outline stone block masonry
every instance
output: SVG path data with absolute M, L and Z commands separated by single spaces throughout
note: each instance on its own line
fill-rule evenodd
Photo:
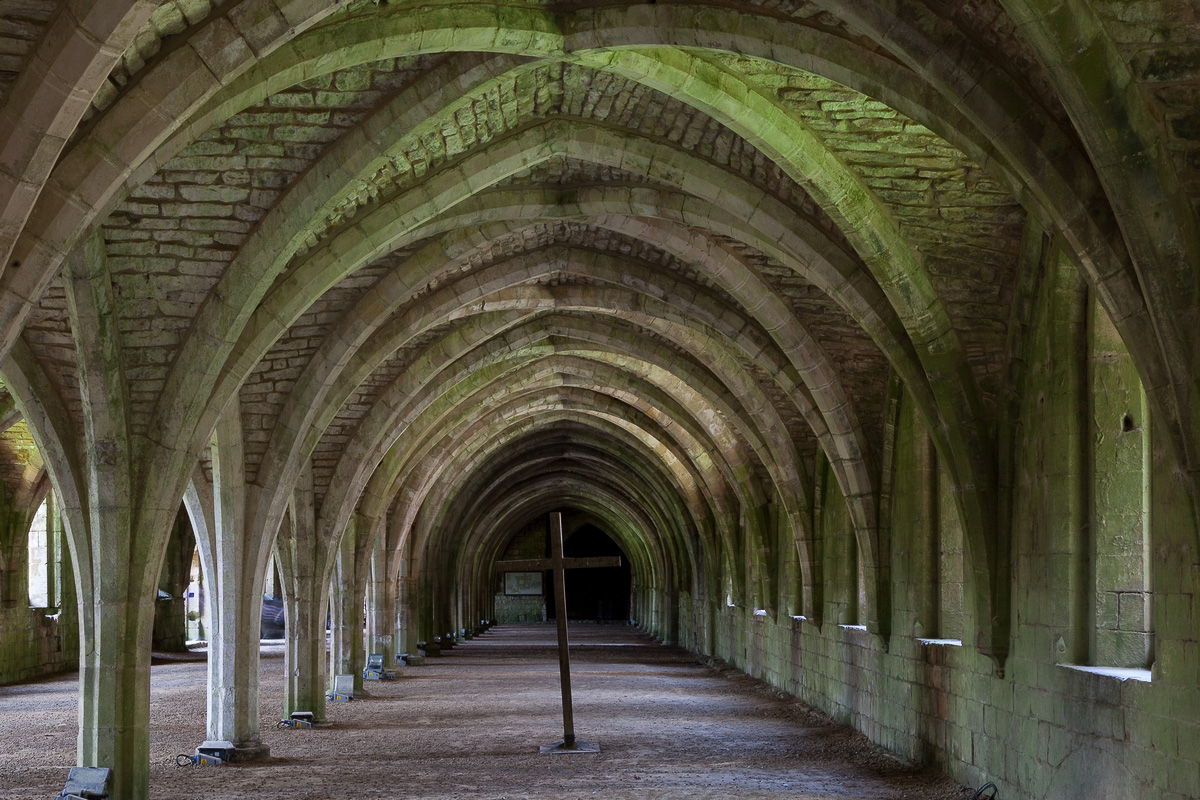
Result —
M 1198 586 L 1193 519 L 1159 441 L 1146 438 L 1143 389 L 1110 323 L 1066 260 L 1052 256 L 1032 300 L 1021 437 L 1017 439 L 1013 505 L 1013 635 L 1009 657 L 1000 665 L 971 646 L 980 625 L 962 598 L 972 592 L 970 571 L 963 575 L 960 522 L 921 421 L 903 400 L 893 432 L 896 481 L 891 512 L 892 617 L 889 637 L 857 624 L 853 599 L 858 582 L 853 543 L 846 540 L 838 490 L 826 484 L 816 534 L 825 544 L 825 594 L 821 621 L 723 603 L 711 610 L 692 600 L 679 638 L 820 709 L 906 759 L 936 765 L 967 786 L 995 782 L 1003 798 L 1145 798 L 1191 800 L 1200 795 L 1200 694 L 1193 679 L 1200 667 L 1192 607 Z M 696 626 L 715 612 L 714 637 Z
M 907 757 L 940 764 L 965 783 L 997 782 L 1004 800 L 1190 799 L 1199 795 L 1196 590 L 1200 584 L 1200 225 L 1200 11 L 1181 0 L 728 3 L 374 2 L 367 0 L 102 0 L 0 3 L 0 673 L 29 676 L 80 654 L 78 763 L 112 768 L 113 797 L 149 798 L 150 647 L 181 646 L 187 584 L 204 578 L 210 658 L 207 736 L 260 755 L 259 614 L 273 557 L 288 619 L 285 708 L 323 715 L 329 674 L 361 675 L 363 650 L 385 656 L 473 628 L 477 619 L 538 617 L 547 598 L 497 584 L 496 561 L 546 554 L 529 521 L 557 510 L 612 537 L 631 571 L 586 601 L 602 619 L 614 603 L 649 630 L 787 688 Z M 33 520 L 51 491 L 61 500 L 62 537 Z M 196 542 L 174 536 L 183 499 Z
M 77 668 L 79 660 L 79 640 L 77 614 L 73 607 L 60 612 L 54 609 L 19 607 L 0 608 L 0 685 L 16 683 Z

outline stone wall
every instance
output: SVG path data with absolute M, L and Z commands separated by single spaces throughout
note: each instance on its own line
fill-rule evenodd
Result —
M 42 511 L 29 513 L 13 507 L 0 492 L 0 527 L 5 550 L 0 571 L 0 639 L 0 685 L 15 683 L 78 668 L 80 654 L 77 598 L 69 550 L 64 539 L 61 521 L 53 507 L 53 496 L 49 497 L 45 505 L 35 498 Z M 35 565 L 42 571 L 39 602 L 50 603 L 51 607 L 34 607 L 30 598 L 29 573 L 30 519 L 37 520 L 40 527 L 40 553 Z
M 1149 683 L 1071 669 L 1048 659 L 1031 659 L 1037 636 L 1019 636 L 1011 670 L 1002 675 L 970 648 L 893 635 L 888 645 L 865 630 L 829 624 L 820 627 L 794 619 L 771 620 L 736 608 L 721 612 L 719 629 L 742 633 L 719 642 L 715 655 L 865 733 L 873 741 L 909 760 L 937 765 L 962 783 L 977 786 L 989 780 L 998 783 L 1003 798 L 1195 798 L 1200 790 L 1196 782 L 1200 732 L 1195 711 L 1200 704 L 1195 687 L 1160 674 Z M 1194 676 L 1195 661 L 1186 664 Z
M 47 615 L 53 609 L 18 607 L 0 608 L 0 685 L 20 682 L 78 668 L 79 648 L 77 615 L 73 613 Z
M 831 513 L 838 488 L 818 479 L 816 526 L 824 548 L 824 619 L 813 621 L 717 600 L 713 605 L 681 595 L 680 639 L 796 696 L 907 759 L 937 765 L 966 785 L 995 781 L 1004 800 L 1083 798 L 1094 800 L 1183 800 L 1200 796 L 1200 657 L 1193 600 L 1200 581 L 1196 523 L 1162 441 L 1155 439 L 1136 374 L 1103 313 L 1068 264 L 1048 265 L 1033 299 L 1021 397 L 1019 424 L 1012 442 L 1012 634 L 1010 655 L 999 666 L 972 646 L 978 626 L 971 603 L 973 572 L 962 568 L 961 526 L 924 427 L 910 405 L 902 402 L 894 434 L 896 480 L 890 510 L 892 632 L 886 639 L 856 624 L 854 555 L 841 510 Z M 702 628 L 707 614 L 716 614 L 710 636 Z
M 546 617 L 546 591 L 551 589 L 543 574 L 543 594 L 531 595 L 506 595 L 504 575 L 497 575 L 494 593 L 494 620 L 498 622 L 526 622 L 543 621 Z M 528 526 L 514 535 L 498 560 L 534 559 L 546 557 L 547 535 L 544 522 L 539 522 Z
M 0 606 L 0 685 L 15 683 L 79 668 L 79 639 L 78 608 L 69 554 L 59 538 L 55 548 L 57 557 L 52 572 L 54 583 L 53 596 L 60 606 L 49 608 L 32 608 L 26 602 Z
M 497 622 L 528 622 L 543 621 L 545 617 L 545 599 L 543 595 L 520 596 L 497 593 L 495 597 L 495 618 Z

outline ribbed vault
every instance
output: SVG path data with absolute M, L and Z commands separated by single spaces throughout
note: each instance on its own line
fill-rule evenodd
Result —
M 86 636 L 114 627 L 148 642 L 147 610 L 180 499 L 212 531 L 204 562 L 247 600 L 229 607 L 253 620 L 273 552 L 286 572 L 293 615 L 341 590 L 362 595 L 368 579 L 407 587 L 413 642 L 488 614 L 493 563 L 512 532 L 556 508 L 599 522 L 627 553 L 654 626 L 668 638 L 712 636 L 712 620 L 682 620 L 696 607 L 726 602 L 825 624 L 829 557 L 818 527 L 827 495 L 844 505 L 865 601 L 860 620 L 884 647 L 892 633 L 890 511 L 896 410 L 904 397 L 926 427 L 963 533 L 973 646 L 1001 671 L 1009 651 L 1012 449 L 1033 286 L 1046 263 L 1062 255 L 1086 280 L 1132 355 L 1186 494 L 1195 500 L 1200 451 L 1197 374 L 1195 182 L 1175 175 L 1195 154 L 1174 111 L 1198 78 L 1169 80 L 1142 59 L 1106 3 L 1071 3 L 1099 33 L 1091 43 L 1125 81 L 1107 95 L 1090 84 L 1039 1 L 961 3 L 811 0 L 747 5 L 497 2 L 105 2 L 86 15 L 32 4 L 12 17 L 0 77 L 5 113 L 0 129 L 0 354 L 4 355 L 0 476 L 9 502 L 34 507 L 54 483 L 63 508 L 84 595 L 98 597 Z M 121 796 L 139 797 L 143 656 L 97 646 L 83 670 L 84 688 L 106 692 L 111 669 L 130 677 L 110 705 L 132 709 L 81 739 L 81 758 L 123 765 Z M 76 34 L 94 50 L 85 70 L 59 49 L 28 56 L 28 40 Z M 1128 125 L 1128 137 L 1101 137 L 1094 116 Z

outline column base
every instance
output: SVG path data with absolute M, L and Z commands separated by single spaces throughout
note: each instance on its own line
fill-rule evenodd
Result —
M 239 763 L 256 761 L 268 758 L 270 755 L 270 746 L 261 742 L 259 743 L 240 743 L 235 746 L 230 761 Z

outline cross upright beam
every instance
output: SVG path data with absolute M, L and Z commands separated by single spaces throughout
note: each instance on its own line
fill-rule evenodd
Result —
M 577 750 L 574 732 L 567 625 L 567 610 L 565 584 L 565 570 L 572 568 L 592 568 L 621 566 L 621 559 L 617 556 L 581 558 L 563 558 L 562 514 L 554 511 L 550 518 L 551 558 L 502 561 L 496 563 L 496 570 L 500 573 L 526 571 L 552 570 L 555 597 L 564 729 L 563 750 Z

